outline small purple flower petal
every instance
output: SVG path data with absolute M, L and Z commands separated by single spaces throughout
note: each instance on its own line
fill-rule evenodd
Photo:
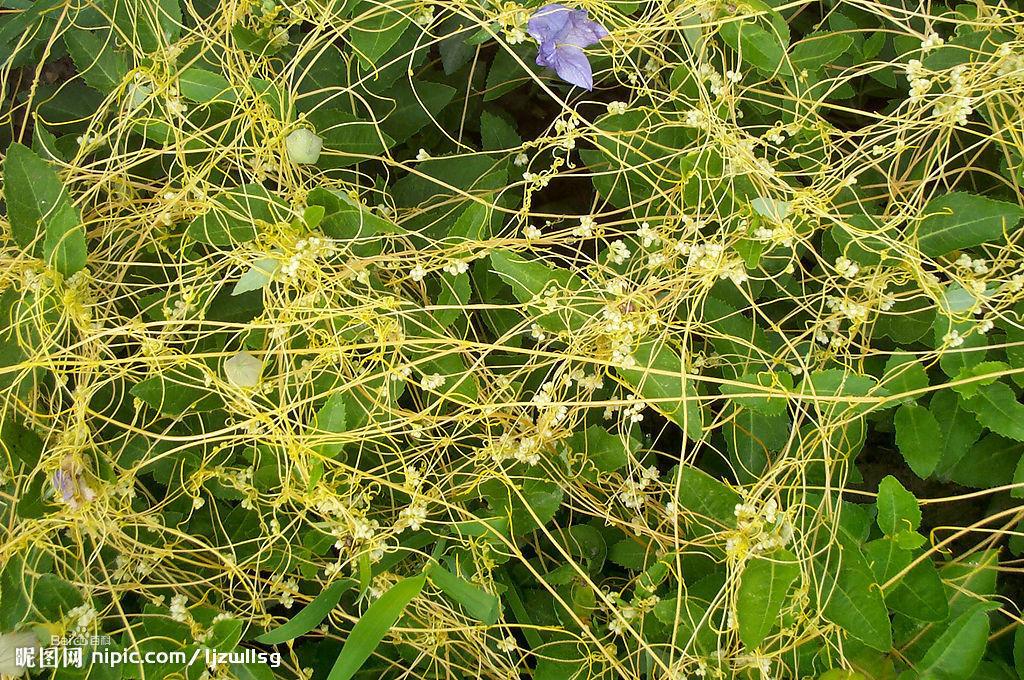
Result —
M 573 10 L 561 4 L 551 4 L 537 10 L 528 22 L 528 32 L 540 44 L 536 63 L 541 66 L 553 68 L 562 79 L 570 83 L 589 90 L 593 88 L 592 69 L 582 49 L 599 41 L 608 35 L 607 30 L 599 24 L 589 19 L 586 10 Z
M 69 473 L 62 469 L 59 469 L 53 473 L 52 482 L 55 492 L 60 494 L 64 501 L 69 503 L 73 501 L 75 496 L 75 485 L 74 481 Z
M 568 47 L 555 50 L 555 57 L 550 65 L 563 80 L 579 87 L 589 90 L 593 88 L 592 68 L 583 51 L 577 48 Z

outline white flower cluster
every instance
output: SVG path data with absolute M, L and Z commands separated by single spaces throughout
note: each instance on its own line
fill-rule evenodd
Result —
M 284 608 L 289 609 L 294 605 L 294 599 L 293 595 L 298 592 L 298 583 L 296 579 L 292 578 L 285 581 L 281 581 L 275 584 L 274 587 L 276 598 Z
M 997 55 L 1000 59 L 999 65 L 997 72 L 999 76 L 1015 76 L 1019 77 L 1024 74 L 1024 56 L 1014 51 L 1014 46 L 1010 43 L 1003 43 L 997 51 Z
M 491 458 L 496 462 L 511 460 L 529 465 L 537 465 L 540 461 L 541 443 L 538 438 L 525 436 L 517 439 L 514 437 L 506 436 L 501 439 L 490 443 L 485 450 L 489 452 Z
M 738 255 L 730 255 L 723 244 L 714 242 L 690 244 L 679 242 L 676 247 L 677 251 L 687 256 L 687 268 L 696 275 L 706 278 L 730 279 L 737 286 L 742 285 L 748 278 L 743 261 Z
M 967 125 L 969 116 L 973 111 L 973 99 L 970 95 L 970 90 L 964 80 L 965 67 L 961 65 L 951 69 L 949 76 L 950 86 L 947 92 L 935 104 L 933 110 L 934 115 L 938 117 L 950 117 L 962 126 Z
M 932 81 L 927 75 L 923 68 L 922 62 L 917 59 L 910 59 L 907 65 L 906 74 L 910 86 L 909 101 L 912 103 L 921 103 L 932 86 Z
M 633 510 L 640 510 L 645 500 L 646 492 L 659 475 L 657 468 L 650 466 L 642 471 L 639 481 L 631 477 L 625 480 L 622 487 L 617 496 L 622 505 Z
M 418 531 L 426 520 L 428 515 L 426 503 L 421 499 L 417 498 L 409 505 L 403 508 L 399 513 L 398 520 L 395 525 L 396 530 L 400 532 L 408 528 L 414 531 Z
M 97 610 L 89 603 L 87 602 L 68 611 L 67 618 L 74 622 L 74 626 L 75 630 L 81 632 L 89 629 L 96 620 L 98 615 Z
M 989 268 L 985 259 L 972 259 L 970 255 L 964 253 L 953 263 L 958 267 L 977 275 L 983 275 L 989 272 Z
M 921 43 L 921 47 L 922 51 L 928 51 L 944 44 L 944 39 L 934 32 L 930 32 Z
M 300 239 L 295 243 L 293 254 L 282 263 L 280 271 L 287 281 L 293 281 L 297 279 L 299 270 L 313 264 L 319 259 L 325 258 L 334 252 L 334 243 L 332 239 L 314 236 Z
M 580 224 L 572 230 L 572 236 L 579 238 L 589 238 L 594 235 L 595 222 L 592 216 L 582 216 L 580 219 Z
M 642 247 L 649 248 L 658 244 L 661 242 L 661 235 L 645 220 L 637 231 L 637 237 L 640 238 Z
M 626 112 L 628 107 L 626 103 L 621 101 L 612 101 L 607 104 L 607 110 L 609 114 L 614 115 L 621 115 Z
M 422 376 L 420 384 L 424 390 L 432 391 L 441 387 L 444 383 L 444 376 L 436 373 Z
M 187 607 L 187 599 L 185 595 L 181 594 L 177 594 L 172 597 L 170 605 L 170 617 L 175 621 L 186 623 L 191 620 L 191 615 Z
M 794 534 L 793 528 L 785 514 L 779 510 L 777 501 L 773 497 L 758 506 L 749 503 L 742 503 L 735 506 L 734 513 L 737 519 L 737 528 L 726 542 L 726 554 L 740 560 L 748 554 L 760 554 L 783 547 L 790 543 Z
M 859 265 L 848 258 L 844 256 L 840 256 L 835 261 L 835 267 L 837 274 L 847 279 L 852 279 L 857 276 L 860 270 Z
M 608 245 L 608 250 L 609 258 L 615 265 L 622 265 L 628 260 L 631 255 L 631 252 L 629 248 L 623 240 L 619 239 L 612 242 Z

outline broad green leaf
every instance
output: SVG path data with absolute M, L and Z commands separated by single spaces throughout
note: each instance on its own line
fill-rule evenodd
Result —
M 178 85 L 181 95 L 190 100 L 201 103 L 208 103 L 216 101 L 231 103 L 237 100 L 237 96 L 230 83 L 223 75 L 198 67 L 189 67 L 180 73 L 178 77 Z
M 347 426 L 346 401 L 350 399 L 350 395 L 347 391 L 332 395 L 316 414 L 315 425 L 315 433 L 319 436 L 330 439 L 330 435 L 345 432 Z M 322 455 L 334 458 L 342 449 L 344 445 L 340 442 L 329 442 L 316 444 L 316 450 Z
M 767 75 L 791 75 L 789 64 L 785 62 L 787 45 L 783 41 L 783 36 L 778 35 L 773 29 L 767 29 L 753 21 L 741 20 L 727 22 L 721 26 L 720 33 L 727 44 L 740 55 L 744 62 L 750 63 Z
M 42 574 L 35 582 L 32 595 L 32 601 L 34 606 L 47 621 L 56 623 L 72 609 L 82 604 L 84 600 L 78 589 L 64 579 L 52 574 Z
M 326 680 L 351 680 L 374 652 L 387 633 L 397 621 L 406 607 L 421 591 L 425 583 L 426 575 L 422 574 L 414 577 L 408 577 L 398 582 L 371 604 L 356 623 L 346 640 Z
M 441 124 L 439 117 L 442 111 L 455 97 L 456 89 L 448 85 L 429 81 L 412 81 L 405 79 L 396 82 L 381 93 L 385 99 L 375 100 L 373 104 L 375 112 L 381 121 L 380 127 L 396 143 L 403 143 L 426 126 L 436 126 Z
M 919 477 L 926 478 L 935 470 L 941 452 L 934 444 L 942 437 L 939 425 L 934 416 L 928 409 L 913 403 L 901 405 L 895 415 L 896 441 L 901 453 L 909 466 Z
M 114 37 L 113 33 L 106 34 L 82 29 L 73 29 L 65 33 L 65 43 L 79 73 L 88 85 L 103 93 L 110 93 L 119 87 L 130 69 L 127 58 L 123 53 L 114 49 L 113 43 Z
M 280 267 L 281 261 L 276 258 L 261 258 L 255 262 L 249 270 L 239 278 L 239 280 L 233 288 L 230 295 L 234 296 L 263 288 L 272 280 L 274 275 Z
M 632 355 L 635 360 L 635 368 L 616 368 L 616 372 L 653 408 L 677 424 L 692 441 L 701 439 L 703 429 L 702 414 L 695 387 L 691 385 L 683 363 L 676 351 L 666 344 L 650 340 L 638 346 Z
M 709 519 L 730 528 L 736 525 L 735 507 L 741 500 L 739 494 L 701 470 L 684 464 L 678 470 L 678 481 L 674 480 L 670 483 L 678 484 L 677 500 L 681 509 L 694 513 L 702 518 Z
M 767 415 L 748 409 L 741 408 L 721 429 L 734 466 L 742 481 L 747 482 L 757 478 L 763 471 L 771 454 L 782 450 L 789 440 L 792 429 L 790 418 L 787 414 Z
M 495 516 L 510 518 L 513 535 L 524 535 L 549 522 L 555 515 L 561 505 L 564 494 L 563 490 L 556 482 L 537 478 L 528 478 L 513 488 L 500 479 L 492 479 L 480 485 L 478 493 L 487 502 Z
M 964 407 L 962 398 L 950 389 L 934 394 L 928 407 L 938 423 L 940 430 L 940 437 L 935 444 L 940 452 L 940 459 L 935 472 L 943 477 L 958 463 L 977 440 L 983 428 L 974 415 Z
M 911 568 L 895 585 L 891 592 L 886 594 L 886 601 L 890 608 L 912 619 L 923 621 L 943 621 L 948 615 L 949 611 L 947 591 L 933 562 L 926 560 Z
M 258 221 L 273 223 L 283 219 L 287 213 L 283 202 L 268 192 L 263 186 L 256 184 L 247 184 L 223 192 L 213 199 L 211 209 L 191 222 L 187 229 L 188 236 L 196 240 L 210 245 L 226 247 L 253 240 L 256 234 L 256 225 Z
M 227 652 L 234 650 L 237 646 L 241 639 L 243 631 L 243 620 L 236 618 L 230 617 L 214 622 L 209 631 L 210 637 L 204 641 L 211 649 Z
M 853 44 L 853 37 L 846 34 L 821 32 L 811 34 L 793 46 L 790 56 L 794 71 L 798 73 L 804 69 L 812 71 L 832 62 L 847 52 Z
M 48 263 L 65 276 L 69 276 L 83 269 L 87 263 L 87 246 L 85 230 L 77 210 L 71 203 L 67 202 L 59 207 L 54 213 L 44 218 L 46 229 L 43 247 L 44 258 Z
M 1010 483 L 1013 478 L 1015 470 L 1024 451 L 1024 443 L 1014 441 L 993 433 L 989 433 L 975 444 L 961 461 L 947 472 L 943 477 L 962 485 L 981 489 L 995 487 Z
M 799 575 L 800 569 L 795 556 L 790 552 L 781 549 L 768 556 L 750 558 L 742 571 L 737 597 L 737 619 L 740 639 L 749 650 L 756 649 L 772 629 L 777 625 L 780 612 L 789 588 Z
M 208 411 L 223 405 L 221 398 L 204 387 L 204 381 L 197 370 L 188 368 L 186 369 L 170 369 L 159 375 L 154 376 L 138 383 L 130 389 L 130 393 L 162 413 L 169 415 L 179 415 L 187 411 Z
M 916 531 L 921 522 L 921 513 L 917 499 L 910 492 L 905 489 L 895 477 L 888 475 L 880 481 L 877 501 L 878 515 L 877 520 L 879 526 L 886 535 L 893 536 L 904 531 Z
M 619 434 L 611 434 L 605 428 L 598 425 L 594 425 L 582 431 L 575 433 L 565 441 L 571 451 L 584 454 L 591 463 L 601 472 L 612 472 L 624 466 L 629 461 L 629 454 L 639 449 L 639 442 L 630 437 Z
M 4 161 L 4 191 L 12 233 L 16 242 L 24 249 L 28 249 L 41 234 L 44 255 L 56 269 L 67 277 L 85 267 L 87 250 L 85 229 L 66 189 L 50 164 L 24 145 L 12 143 Z
M 577 275 L 564 269 L 552 267 L 539 260 L 528 260 L 510 251 L 496 250 L 491 253 L 490 259 L 494 272 L 503 280 L 510 285 L 517 300 L 531 306 L 531 310 L 536 314 L 536 322 L 545 329 L 554 332 L 580 328 L 599 311 L 599 306 L 592 302 L 575 302 L 570 296 L 583 287 L 583 282 Z M 550 287 L 558 290 L 558 297 L 564 300 L 565 308 L 546 313 L 539 303 L 540 297 Z
M 723 384 L 720 388 L 721 393 L 731 397 L 732 401 L 741 406 L 758 412 L 768 416 L 776 416 L 784 414 L 788 407 L 788 400 L 786 396 L 733 396 L 743 394 L 756 394 L 762 392 L 777 392 L 790 393 L 793 389 L 793 376 L 787 372 L 759 372 L 743 374 L 736 379 L 740 382 L 750 386 Z
M 647 560 L 652 556 L 652 552 L 650 548 L 635 540 L 629 539 L 625 539 L 611 545 L 608 555 L 608 559 L 612 562 L 620 566 L 637 571 L 643 570 Z
M 914 666 L 921 680 L 969 680 L 980 662 L 986 650 L 990 626 L 989 615 L 990 603 L 982 602 L 974 605 L 951 622 L 940 637 L 931 645 L 919 663 Z
M 342 595 L 354 586 L 354 582 L 350 579 L 342 579 L 333 583 L 329 586 L 287 622 L 255 638 L 258 643 L 273 645 L 293 640 L 317 627 L 338 603 Z
M 837 576 L 829 576 L 823 586 L 822 598 L 826 600 L 821 613 L 826 619 L 838 625 L 855 638 L 869 647 L 887 653 L 892 646 L 892 631 L 887 609 L 879 588 L 866 561 L 855 544 L 844 543 Z M 834 564 L 830 571 L 835 569 Z
M 411 23 L 406 12 L 397 11 L 382 3 L 364 2 L 355 8 L 353 14 L 355 21 L 347 36 L 355 52 L 365 69 L 371 70 L 376 67 L 380 59 L 398 40 Z
M 522 141 L 513 123 L 504 117 L 490 111 L 484 110 L 481 114 L 480 124 L 483 149 L 489 150 L 515 149 L 521 145 Z
M 1024 405 L 1019 403 L 1012 389 L 1005 383 L 997 382 L 979 388 L 976 396 L 964 400 L 964 407 L 974 413 L 979 423 L 995 433 L 1017 441 L 1024 441 Z
M 440 276 L 437 280 L 442 289 L 436 299 L 436 305 L 441 308 L 434 311 L 434 317 L 441 328 L 447 328 L 458 318 L 466 314 L 464 307 L 468 302 L 471 294 L 470 278 L 466 271 L 453 276 L 447 274 Z
M 379 157 L 394 145 L 394 140 L 371 121 L 356 116 L 348 112 L 328 106 L 324 106 L 306 116 L 306 121 L 314 126 L 316 134 L 322 138 L 323 148 L 315 166 L 324 169 L 334 169 L 343 168 L 373 158 Z
M 473 618 L 487 625 L 492 625 L 497 622 L 500 614 L 500 603 L 499 598 L 463 578 L 452 573 L 435 562 L 427 571 L 430 582 L 440 589 L 453 600 L 462 606 L 466 613 Z
M 1024 215 L 1024 209 L 1014 204 L 962 192 L 954 192 L 937 197 L 928 202 L 923 211 L 924 218 L 917 227 L 918 247 L 925 256 L 936 257 L 956 250 L 1002 240 L 1004 233 L 1013 231 Z
M 884 368 L 884 376 L 881 383 L 893 395 L 921 390 L 928 387 L 929 381 L 925 367 L 910 354 L 893 354 L 887 361 Z

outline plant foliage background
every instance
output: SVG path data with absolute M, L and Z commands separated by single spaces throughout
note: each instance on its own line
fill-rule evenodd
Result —
M 0 438 L 2 442 L 0 632 L 109 635 L 112 650 L 279 649 L 284 665 L 65 667 L 57 677 L 295 678 L 1017 678 L 1024 669 L 1020 603 L 1024 472 L 1022 203 L 1024 19 L 1018 3 L 606 1 L 582 5 L 610 34 L 588 50 L 596 89 L 571 88 L 534 63 L 537 45 L 524 34 L 535 4 L 401 0 L 3 0 L 0 18 L 4 206 L 0 276 Z

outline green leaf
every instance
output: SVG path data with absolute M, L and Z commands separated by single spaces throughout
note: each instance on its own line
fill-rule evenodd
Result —
M 1013 478 L 1014 472 L 1024 451 L 1024 443 L 1013 441 L 996 434 L 990 433 L 977 442 L 960 462 L 946 473 L 945 478 L 962 485 L 977 488 L 991 488 L 1006 484 Z
M 942 437 L 938 422 L 929 410 L 917 404 L 910 403 L 900 406 L 895 415 L 896 441 L 902 455 L 914 473 L 923 479 L 930 475 L 935 469 L 941 453 L 934 443 Z
M 374 110 L 382 121 L 380 127 L 396 144 L 404 142 L 427 125 L 440 125 L 439 116 L 444 108 L 449 104 L 456 94 L 456 89 L 448 85 L 429 81 L 412 81 L 405 79 L 391 85 L 381 93 L 382 99 L 373 101 Z
M 204 382 L 196 369 L 169 369 L 164 373 L 139 382 L 130 389 L 131 394 L 166 415 L 179 415 L 187 411 L 202 411 L 211 410 L 223 405 L 219 396 L 201 386 Z
M 351 680 L 375 650 L 387 633 L 400 617 L 406 607 L 421 591 L 425 583 L 426 574 L 402 579 L 370 605 L 357 622 L 348 636 L 332 668 L 327 680 Z
M 394 140 L 371 121 L 363 119 L 345 111 L 326 105 L 307 115 L 306 120 L 314 126 L 317 135 L 322 138 L 323 148 L 316 165 L 323 169 L 334 169 L 343 168 L 373 158 L 379 157 L 395 144 Z
M 289 621 L 255 638 L 256 642 L 273 645 L 293 640 L 317 627 L 338 603 L 342 595 L 354 586 L 354 581 L 350 579 L 343 579 L 333 583 L 292 617 Z
M 315 427 L 316 434 L 330 440 L 330 434 L 339 434 L 345 432 L 347 426 L 346 401 L 351 398 L 348 391 L 337 393 L 332 395 L 316 414 Z M 314 447 L 321 455 L 333 457 L 340 453 L 344 445 L 342 442 L 330 441 L 318 444 Z
M 928 202 L 923 211 L 925 216 L 917 228 L 918 247 L 925 256 L 935 257 L 960 249 L 967 248 L 1003 239 L 1004 232 L 1012 231 L 1024 216 L 1024 209 L 1014 204 L 962 192 L 955 192 L 935 198 Z
M 178 85 L 181 95 L 190 100 L 201 103 L 208 103 L 216 101 L 230 103 L 236 101 L 237 97 L 229 81 L 221 74 L 197 67 L 189 67 L 180 73 L 178 77 Z
M 929 648 L 919 663 L 914 666 L 921 680 L 967 680 L 971 677 L 981 660 L 987 647 L 990 624 L 988 611 L 992 605 L 986 601 L 974 605 L 950 623 L 942 634 Z
M 910 492 L 905 489 L 895 477 L 888 475 L 880 481 L 877 502 L 878 514 L 877 521 L 879 526 L 886 535 L 892 536 L 904 531 L 916 531 L 920 525 L 922 516 L 917 499 Z
M 44 236 L 43 254 L 59 272 L 68 276 L 82 269 L 86 264 L 87 248 L 85 231 L 70 196 L 50 164 L 24 145 L 13 143 L 9 148 L 4 163 L 4 189 L 11 229 L 15 240 L 23 249 L 27 249 L 35 243 L 40 235 Z
M 207 646 L 218 651 L 229 652 L 236 648 L 241 639 L 243 630 L 243 620 L 230 617 L 214 622 L 210 629 L 210 637 L 204 641 Z
M 72 584 L 53 574 L 43 574 L 35 582 L 33 592 L 33 604 L 46 621 L 57 622 L 72 609 L 82 604 L 84 600 L 80 592 Z
M 606 429 L 598 425 L 594 425 L 581 432 L 576 432 L 565 441 L 571 451 L 584 454 L 600 472 L 613 472 L 627 464 L 629 458 L 629 454 L 639 448 L 639 442 L 623 435 L 609 433 Z
M 495 250 L 489 255 L 494 272 L 503 280 L 510 285 L 516 299 L 525 304 L 533 303 L 550 287 L 559 289 L 561 296 L 568 297 L 571 293 L 583 289 L 583 282 L 577 275 L 564 269 L 552 267 L 541 261 L 535 260 L 528 260 L 510 251 Z M 566 308 L 549 312 L 543 312 L 538 305 L 531 305 L 536 315 L 536 322 L 545 329 L 554 332 L 558 332 L 582 327 L 599 309 L 597 304 L 590 302 L 575 304 L 568 300 Z
M 398 40 L 411 23 L 407 13 L 394 10 L 384 4 L 373 2 L 364 2 L 356 7 L 353 14 L 356 18 L 347 36 L 364 68 L 371 70 L 375 68 L 381 58 Z
M 188 236 L 200 242 L 216 246 L 226 247 L 249 241 L 256 237 L 256 221 L 272 223 L 282 220 L 286 214 L 285 206 L 282 201 L 268 192 L 263 186 L 256 184 L 246 184 L 223 192 L 214 199 L 212 209 L 192 221 L 187 228 Z
M 485 624 L 492 625 L 497 622 L 500 612 L 500 602 L 498 597 L 485 591 L 463 578 L 452 573 L 435 562 L 429 568 L 427 572 L 429 580 L 457 603 L 461 605 L 468 615 Z
M 677 424 L 691 440 L 697 441 L 701 438 L 703 429 L 702 415 L 695 388 L 691 386 L 680 356 L 668 345 L 653 341 L 642 343 L 633 353 L 637 368 L 615 368 L 623 380 L 639 393 L 648 404 Z
M 272 281 L 274 275 L 281 265 L 281 261 L 276 258 L 261 258 L 254 263 L 250 270 L 241 276 L 231 292 L 231 296 L 236 296 L 244 293 L 263 288 Z
M 65 33 L 65 43 L 79 73 L 88 85 L 103 93 L 110 93 L 119 87 L 130 69 L 126 56 L 113 48 L 113 33 L 104 33 L 80 29 L 73 29 Z
M 842 552 L 838 573 L 832 588 L 832 576 L 822 588 L 822 596 L 828 598 L 821 613 L 826 619 L 836 624 L 865 645 L 882 652 L 888 652 L 892 646 L 892 632 L 886 604 L 872 574 L 871 569 L 855 544 L 847 543 L 841 545 Z
M 624 539 L 611 545 L 608 555 L 608 559 L 615 564 L 635 571 L 639 571 L 643 570 L 647 560 L 653 552 L 646 546 L 632 539 Z
M 853 44 L 853 37 L 848 34 L 820 32 L 810 34 L 794 46 L 790 56 L 794 71 L 798 72 L 804 69 L 812 71 L 832 62 L 847 52 Z
M 935 445 L 940 452 L 940 460 L 934 473 L 944 477 L 958 463 L 977 440 L 983 428 L 972 413 L 965 408 L 962 399 L 953 391 L 947 390 L 934 394 L 928 408 L 939 424 L 940 436 Z
M 976 396 L 964 400 L 964 407 L 974 413 L 979 423 L 995 433 L 1017 441 L 1024 441 L 1024 405 L 1019 403 L 1012 389 L 1004 383 L 998 382 L 980 387 Z
M 777 625 L 780 612 L 789 588 L 799 575 L 800 569 L 795 556 L 786 550 L 778 550 L 769 557 L 754 557 L 747 562 L 742 572 L 737 597 L 737 619 L 740 639 L 749 650 L 756 649 L 772 629 Z
M 739 494 L 701 470 L 684 464 L 678 469 L 677 501 L 681 509 L 687 510 L 703 518 L 709 519 L 730 528 L 736 526 L 735 506 L 741 502 Z
M 910 354 L 893 354 L 887 361 L 884 368 L 882 383 L 891 394 L 897 394 L 913 392 L 927 388 L 929 384 L 927 373 L 923 365 Z
M 766 29 L 751 20 L 742 20 L 725 23 L 721 27 L 720 32 L 726 43 L 742 56 L 743 61 L 748 62 L 767 75 L 791 75 L 791 70 L 786 60 L 786 46 L 781 36 L 771 29 Z
M 741 397 L 732 395 L 747 394 L 756 394 L 760 392 L 779 391 L 787 393 L 793 390 L 793 376 L 787 372 L 758 372 L 742 374 L 736 380 L 750 386 L 723 384 L 720 388 L 721 393 L 731 397 L 732 401 L 738 405 L 758 412 L 768 416 L 776 416 L 784 414 L 788 407 L 788 399 L 784 396 L 749 396 Z
M 511 518 L 511 532 L 515 535 L 523 535 L 550 521 L 561 506 L 564 493 L 561 487 L 555 482 L 537 478 L 528 478 L 518 487 L 512 486 L 500 479 L 491 479 L 479 486 L 479 495 L 486 500 L 495 516 Z
M 484 150 L 492 150 L 515 149 L 521 146 L 522 141 L 513 123 L 504 117 L 492 112 L 485 110 L 481 114 L 480 124 L 482 141 Z
M 763 471 L 770 454 L 782 450 L 788 442 L 792 428 L 789 417 L 785 414 L 769 416 L 747 409 L 740 409 L 723 427 L 722 432 L 734 466 L 739 466 L 737 473 L 746 481 L 759 476 Z

